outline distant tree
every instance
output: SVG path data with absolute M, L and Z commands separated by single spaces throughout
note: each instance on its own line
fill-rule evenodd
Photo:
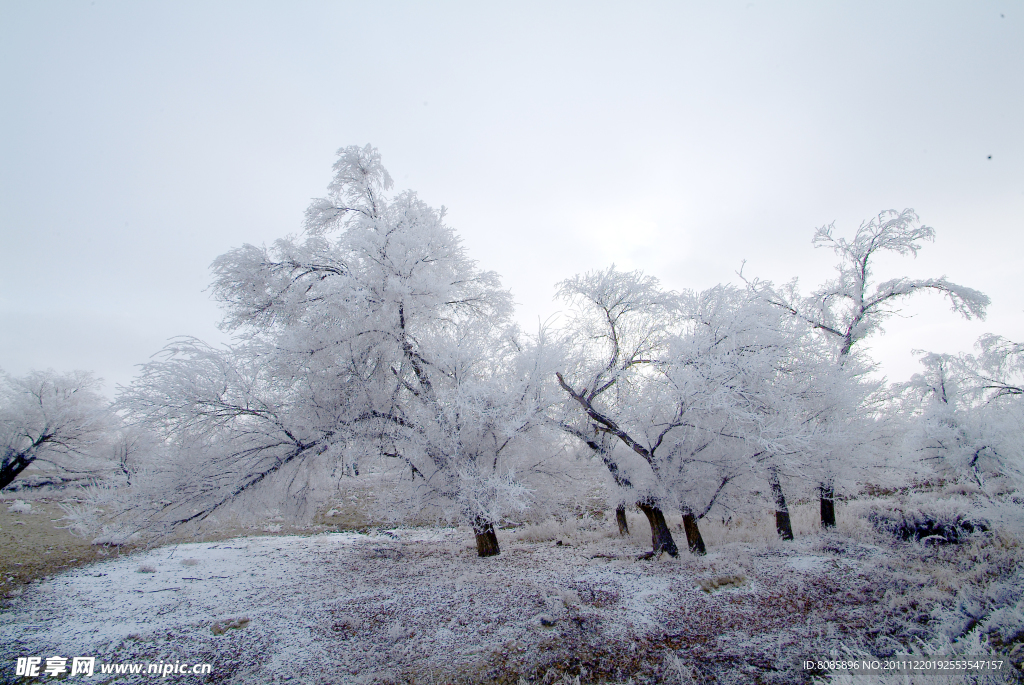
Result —
M 993 335 L 984 335 L 977 343 L 978 355 L 964 354 L 958 355 L 923 353 L 919 359 L 925 370 L 915 375 L 902 387 L 909 397 L 905 412 L 913 417 L 906 439 L 909 448 L 940 477 L 954 481 L 966 481 L 986 492 L 989 481 L 1009 480 L 1015 486 L 1024 485 L 1024 404 L 1021 400 L 1022 347 Z
M 444 211 L 430 208 L 409 191 L 391 195 L 392 182 L 376 150 L 368 146 L 341 149 L 328 195 L 309 206 L 304 236 L 281 239 L 270 249 L 246 245 L 216 259 L 213 292 L 226 309 L 223 327 L 236 334 L 236 345 L 219 351 L 187 338 L 171 345 L 119 399 L 131 417 L 158 429 L 193 456 L 175 495 L 155 515 L 168 526 L 199 521 L 260 491 L 307 516 L 333 490 L 339 471 L 370 458 L 389 464 L 406 499 L 392 510 L 430 509 L 473 527 L 481 557 L 499 553 L 495 527 L 508 512 L 524 507 L 530 492 L 516 477 L 532 442 L 543 430 L 544 343 L 524 337 L 510 321 L 511 299 L 494 273 L 479 270 L 466 256 L 455 233 L 443 223 Z
M 83 370 L 62 374 L 49 370 L 32 372 L 19 378 L 3 373 L 0 382 L 0 488 L 6 488 L 31 465 L 44 463 L 63 471 L 81 471 L 81 459 L 88 456 L 90 449 L 102 441 L 111 419 L 107 411 L 107 402 L 97 391 L 102 382 Z
M 961 354 L 959 359 L 962 364 L 975 409 L 980 416 L 980 428 L 992 467 L 990 471 L 997 476 L 1010 480 L 1016 488 L 1024 487 L 1024 344 L 1013 342 L 994 334 L 985 334 L 976 343 L 977 355 Z M 973 454 L 972 460 L 977 463 Z
M 917 214 L 911 209 L 901 211 L 889 210 L 862 224 L 851 241 L 833 236 L 834 223 L 817 229 L 813 239 L 815 247 L 830 247 L 839 258 L 836 278 L 826 282 L 808 297 L 799 295 L 796 279 L 778 289 L 768 281 L 748 280 L 748 285 L 772 304 L 802 320 L 835 342 L 838 364 L 847 364 L 856 344 L 881 328 L 883 322 L 899 311 L 898 305 L 916 293 L 929 290 L 939 292 L 948 298 L 954 311 L 969 319 L 974 317 L 983 318 L 990 299 L 980 292 L 948 281 L 945 277 L 925 279 L 896 278 L 879 283 L 873 281 L 872 260 L 877 254 L 887 251 L 915 257 L 923 241 L 934 241 L 934 229 L 920 224 Z M 835 482 L 827 477 L 820 483 L 821 523 L 826 528 L 835 526 Z
M 133 479 L 141 472 L 151 471 L 154 467 L 159 468 L 160 463 L 166 459 L 164 441 L 158 436 L 140 426 L 131 427 L 120 425 L 116 430 L 112 430 L 109 436 L 110 454 L 118 470 L 125 479 L 125 485 L 132 487 Z
M 978 355 L 961 355 L 960 360 L 973 390 L 977 396 L 987 402 L 996 402 L 1004 399 L 1008 400 L 1024 398 L 1024 344 L 1012 342 L 994 334 L 986 334 L 979 338 L 976 344 Z

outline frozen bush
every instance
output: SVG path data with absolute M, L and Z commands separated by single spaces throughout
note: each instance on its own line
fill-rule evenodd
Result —
M 872 507 L 866 514 L 867 518 L 877 530 L 890 534 L 903 541 L 926 541 L 946 543 L 957 543 L 974 534 L 989 531 L 991 527 L 989 522 L 972 511 L 964 500 L 927 500 L 919 498 L 901 507 L 890 508 Z

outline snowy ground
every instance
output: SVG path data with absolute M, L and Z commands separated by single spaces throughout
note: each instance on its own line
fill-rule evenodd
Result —
M 478 559 L 469 531 L 444 529 L 397 530 L 367 535 L 344 533 L 309 536 L 241 538 L 225 542 L 183 544 L 96 564 L 37 583 L 0 613 L 0 651 L 7 680 L 17 656 L 93 656 L 100 663 L 211 663 L 210 676 L 168 676 L 176 682 L 431 683 L 458 682 L 561 682 L 566 673 L 590 682 L 809 682 L 798 661 L 858 644 L 880 618 L 878 562 L 885 549 L 835 536 L 810 535 L 788 544 L 731 543 L 714 548 L 708 556 L 638 562 L 636 538 L 619 539 L 605 531 L 540 542 L 502 531 L 500 557 Z M 147 682 L 157 676 L 97 676 L 86 682 Z

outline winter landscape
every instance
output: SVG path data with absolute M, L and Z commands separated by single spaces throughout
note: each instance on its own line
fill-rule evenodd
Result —
M 826 138 L 869 184 L 843 186 L 838 165 L 822 177 L 812 158 L 771 147 L 817 136 L 791 118 L 770 137 L 758 133 L 778 103 L 752 80 L 730 104 L 745 71 L 778 60 L 789 65 L 770 79 L 789 93 L 814 60 L 770 43 L 773 32 L 833 31 L 838 49 L 826 61 L 874 81 L 904 77 L 929 58 L 897 51 L 876 63 L 856 59 L 841 21 L 820 9 L 670 8 L 552 10 L 550 25 L 455 5 L 431 12 L 405 5 L 397 15 L 345 5 L 232 11 L 96 4 L 5 7 L 6 22 L 49 44 L 82 40 L 84 64 L 117 64 L 111 81 L 4 28 L 3 82 L 24 96 L 15 116 L 0 235 L 7 255 L 0 310 L 0 586 L 0 683 L 85 682 L 636 685 L 651 683 L 1021 683 L 1024 664 L 1024 334 L 1019 285 L 1023 185 L 1017 127 L 993 123 L 1001 149 L 963 165 L 950 149 L 977 151 L 973 134 L 950 135 L 936 109 L 921 121 L 863 111 L 843 121 L 931 136 L 944 164 L 917 159 L 905 170 L 875 171 L 875 159 L 844 133 Z M 283 141 L 303 142 L 303 123 L 328 114 L 311 147 L 339 134 L 344 144 L 319 171 L 270 173 L 288 154 L 237 156 L 218 173 L 268 173 L 265 190 L 231 184 L 179 193 L 170 185 L 218 159 L 214 146 L 189 140 L 250 95 L 224 97 L 207 70 L 222 68 L 279 97 L 311 65 L 308 36 L 359 20 L 393 22 L 394 34 L 323 49 L 346 57 L 349 82 L 412 71 L 418 77 L 355 101 L 331 87 L 273 125 Z M 110 167 L 98 150 L 81 148 L 80 182 L 48 212 L 38 211 L 54 165 L 30 163 L 32 139 L 49 161 L 59 153 L 33 89 L 59 81 L 145 95 L 151 78 L 186 89 L 188 97 L 152 100 L 193 123 L 132 133 L 142 117 L 108 129 L 114 111 L 82 90 L 81 125 L 125 154 Z M 935 9 L 923 34 L 975 46 L 991 64 L 1024 64 L 1012 35 L 1017 17 Z M 421 125 L 451 141 L 486 140 L 507 151 L 508 169 L 486 155 L 454 172 L 442 148 L 425 157 L 401 133 Z M 601 91 L 605 78 L 635 87 L 640 104 L 606 103 L 595 117 L 629 115 L 605 131 L 570 94 Z M 448 114 L 426 125 L 422 108 L 392 117 L 387 101 L 423 76 Z M 794 232 L 788 204 L 826 187 L 843 220 L 817 219 Z M 132 140 L 163 140 L 164 132 L 190 154 L 154 153 L 165 172 L 141 164 L 138 179 L 111 180 L 141 157 Z M 690 30 L 691 21 L 718 29 L 705 45 L 718 58 L 705 65 L 656 26 Z M 249 142 L 274 106 L 236 106 L 237 121 L 210 129 Z M 685 112 L 725 148 L 726 164 L 666 123 Z M 486 92 L 528 94 L 458 118 L 471 81 Z M 677 61 L 706 97 L 691 101 L 648 48 Z M 606 70 L 590 66 L 544 39 L 553 26 Z M 518 58 L 571 76 L 516 80 Z M 461 77 L 422 26 L 452 37 Z M 240 66 L 262 54 L 258 36 L 293 63 Z M 1024 109 L 1018 88 L 994 88 L 1004 113 Z M 536 111 L 542 130 L 563 117 L 573 125 L 534 137 L 524 119 Z M 932 226 L 932 207 L 957 247 L 925 262 L 947 236 Z M 621 72 L 609 49 L 620 40 L 636 49 Z M 717 107 L 749 117 L 739 126 L 711 122 Z M 199 278 L 216 313 L 188 298 Z M 963 94 L 974 81 L 969 68 L 949 78 Z M 915 17 L 893 14 L 891 32 L 917 25 Z M 762 158 L 773 162 L 748 177 L 735 171 Z M 183 227 L 176 222 L 214 207 L 206 220 Z M 150 66 L 136 82 L 127 54 Z M 508 129 L 475 129 L 492 114 Z M 361 45 L 395 50 L 372 61 Z M 838 9 L 871 25 L 872 11 Z M 388 146 L 347 140 L 378 133 Z
M 837 277 L 810 295 L 754 279 L 697 293 L 666 291 L 652 276 L 610 268 L 573 277 L 557 286 L 569 312 L 563 322 L 527 333 L 515 325 L 497 275 L 477 269 L 442 216 L 409 192 L 395 194 L 376 148 L 341 148 L 328 195 L 309 206 L 305 233 L 263 249 L 248 244 L 216 259 L 214 290 L 237 342 L 217 349 L 189 337 L 171 342 L 108 407 L 93 390 L 89 374 L 8 376 L 5 383 L 3 486 L 13 486 L 39 462 L 108 458 L 110 473 L 61 501 L 68 527 L 98 545 L 134 552 L 53 577 L 25 592 L 11 591 L 4 629 L 8 664 L 29 651 L 97 654 L 103 664 L 210 663 L 208 681 L 441 682 L 670 682 L 796 682 L 842 669 L 807 668 L 805 662 L 910 655 L 983 659 L 1001 668 L 968 679 L 1008 683 L 1018 676 L 1024 623 L 1020 550 L 1024 347 L 993 335 L 981 339 L 977 356 L 923 355 L 925 371 L 900 388 L 872 381 L 856 348 L 906 297 L 939 290 L 963 317 L 983 316 L 988 297 L 942 278 L 874 280 L 872 257 L 881 252 L 914 253 L 934 234 L 911 210 L 881 212 L 846 239 L 824 226 L 813 237 L 838 257 Z M 322 524 L 342 512 L 377 523 L 360 531 L 183 543 L 182 537 L 247 525 L 280 533 L 282 521 Z M 8 512 L 30 516 L 33 504 L 17 498 Z

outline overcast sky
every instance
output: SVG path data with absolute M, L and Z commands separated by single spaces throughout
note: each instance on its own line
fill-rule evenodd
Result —
M 806 291 L 830 275 L 835 257 L 809 243 L 815 227 L 835 221 L 837 234 L 851 237 L 860 222 L 884 209 L 912 207 L 938 235 L 917 257 L 879 261 L 878 277 L 943 275 L 988 294 L 993 302 L 986 322 L 959 320 L 939 296 L 921 296 L 867 344 L 889 380 L 904 380 L 917 369 L 911 350 L 966 351 L 983 331 L 1024 341 L 1024 7 L 1018 2 L 463 3 L 37 2 L 2 1 L 0 14 L 0 368 L 18 375 L 32 368 L 87 369 L 105 378 L 110 395 L 173 336 L 187 334 L 218 343 L 219 310 L 206 293 L 213 258 L 243 243 L 261 244 L 298 231 L 309 199 L 324 195 L 338 147 L 375 144 L 399 189 L 411 188 L 430 204 L 448 206 L 448 219 L 480 266 L 499 272 L 519 303 L 519 319 L 530 327 L 559 309 L 552 297 L 556 281 L 606 265 L 643 269 L 671 288 L 700 289 L 731 281 L 745 258 L 745 274 L 782 282 L 798 276 Z

